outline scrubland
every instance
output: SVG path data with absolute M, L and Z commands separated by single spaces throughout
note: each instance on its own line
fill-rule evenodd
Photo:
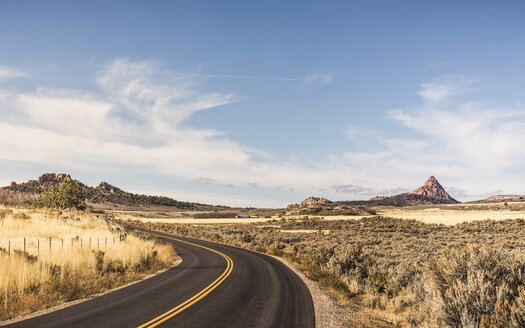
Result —
M 346 307 L 348 315 L 345 319 L 349 327 L 525 327 L 525 219 L 472 221 L 454 225 L 430 224 L 415 220 L 380 217 L 369 217 L 352 220 L 324 220 L 319 218 L 301 219 L 283 219 L 266 222 L 239 224 L 173 224 L 134 221 L 133 224 L 171 233 L 211 240 L 284 257 L 334 295 L 342 306 Z
M 142 239 L 134 235 L 124 233 L 121 228 L 104 220 L 101 215 L 51 210 L 42 210 L 0 207 L 0 321 L 39 310 L 101 292 L 138 279 L 150 273 L 169 266 L 175 261 L 176 255 L 170 246 L 158 244 L 154 241 Z M 24 252 L 24 237 L 26 243 Z
M 519 218 L 525 218 L 525 202 L 521 200 L 508 201 L 478 202 L 455 204 L 432 205 L 403 207 L 385 207 L 377 209 L 377 214 L 383 216 L 410 219 L 416 219 L 428 223 L 439 223 L 451 225 L 466 221 L 490 219 L 497 220 Z

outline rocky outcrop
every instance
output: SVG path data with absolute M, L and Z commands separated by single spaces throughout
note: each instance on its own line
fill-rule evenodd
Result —
M 431 198 L 446 202 L 454 203 L 458 203 L 458 201 L 452 198 L 445 190 L 434 176 L 430 176 L 424 184 L 424 185 L 409 193 L 409 194 L 413 194 L 420 195 Z
M 315 197 L 309 197 L 301 202 L 300 204 L 291 204 L 286 207 L 289 209 L 306 207 L 314 205 L 318 205 L 329 204 L 333 203 L 333 202 L 325 198 Z
M 325 198 L 313 197 L 309 197 L 301 202 L 299 206 L 304 207 L 312 205 L 324 204 L 328 204 L 332 203 L 331 201 Z
M 97 189 L 101 190 L 101 191 L 113 193 L 117 192 L 121 192 L 122 190 L 118 188 L 113 186 L 110 184 L 106 182 L 101 182 L 97 187 Z
M 370 197 L 369 201 L 375 201 L 382 200 L 387 198 L 387 196 L 376 196 L 371 198 Z
M 42 175 L 38 178 L 38 182 L 42 184 L 51 183 L 59 183 L 63 181 L 65 179 L 71 180 L 71 176 L 69 174 L 63 173 L 57 173 L 59 174 L 51 173 L 46 173 Z

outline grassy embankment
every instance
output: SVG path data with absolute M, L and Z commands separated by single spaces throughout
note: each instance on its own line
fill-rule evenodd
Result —
M 334 220 L 309 219 L 276 220 L 272 222 L 241 224 L 179 224 L 134 222 L 150 228 L 175 234 L 196 237 L 238 246 L 287 258 L 310 278 L 332 293 L 351 314 L 347 319 L 350 326 L 377 327 L 525 327 L 525 219 L 495 221 L 491 220 L 467 222 L 455 225 L 429 224 L 414 220 L 377 217 L 351 220 Z
M 171 265 L 177 257 L 173 249 L 169 246 L 159 244 L 151 240 L 145 240 L 133 235 L 126 235 L 95 215 L 76 212 L 62 212 L 58 211 L 0 207 L 0 321 L 43 309 L 107 290 L 141 278 L 148 274 Z M 23 251 L 23 241 L 26 237 L 26 252 Z M 49 237 L 53 245 L 49 249 Z

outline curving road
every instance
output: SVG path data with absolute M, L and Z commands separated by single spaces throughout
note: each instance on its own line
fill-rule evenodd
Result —
M 239 248 L 214 243 L 200 240 L 173 236 L 152 231 L 159 239 L 172 244 L 182 259 L 182 264 L 158 275 L 130 286 L 79 304 L 44 315 L 9 325 L 8 327 L 73 327 L 77 328 L 90 327 L 278 327 L 315 327 L 313 303 L 308 289 L 301 279 L 279 261 L 271 257 Z

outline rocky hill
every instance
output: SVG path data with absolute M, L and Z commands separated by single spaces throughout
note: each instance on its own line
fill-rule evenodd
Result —
M 357 206 L 357 205 L 368 206 L 394 206 L 398 207 L 405 206 L 428 205 L 437 204 L 454 204 L 459 202 L 450 196 L 434 176 L 430 176 L 422 186 L 409 193 L 405 193 L 392 196 L 378 196 L 370 198 L 368 201 L 343 201 L 338 203 Z
M 288 205 L 285 214 L 288 215 L 298 215 L 335 216 L 375 215 L 375 212 L 368 208 L 358 207 L 354 207 L 343 204 L 335 203 L 325 198 L 317 197 L 309 197 L 298 204 L 292 204 Z
M 450 196 L 445 190 L 434 176 L 430 176 L 424 184 L 424 185 L 409 193 L 410 194 L 420 195 L 431 198 L 436 199 L 443 203 L 460 203 Z
M 307 206 L 318 205 L 329 204 L 333 203 L 333 202 L 325 198 L 315 197 L 310 197 L 297 204 L 291 204 L 286 207 L 289 209 L 296 208 L 309 207 Z
M 96 187 L 87 186 L 85 183 L 79 182 L 80 187 L 85 192 L 87 204 L 97 208 L 103 205 L 119 205 L 131 207 L 156 207 L 160 206 L 184 210 L 207 210 L 222 209 L 226 207 L 220 207 L 195 203 L 178 201 L 167 197 L 136 194 L 124 191 L 103 181 Z M 45 173 L 36 180 L 30 180 L 24 183 L 19 183 L 13 182 L 8 186 L 0 188 L 0 203 L 16 203 L 16 200 L 24 200 L 19 203 L 31 203 L 37 198 L 39 194 L 46 190 L 50 184 L 57 184 L 66 179 L 71 179 L 71 175 L 64 173 Z

